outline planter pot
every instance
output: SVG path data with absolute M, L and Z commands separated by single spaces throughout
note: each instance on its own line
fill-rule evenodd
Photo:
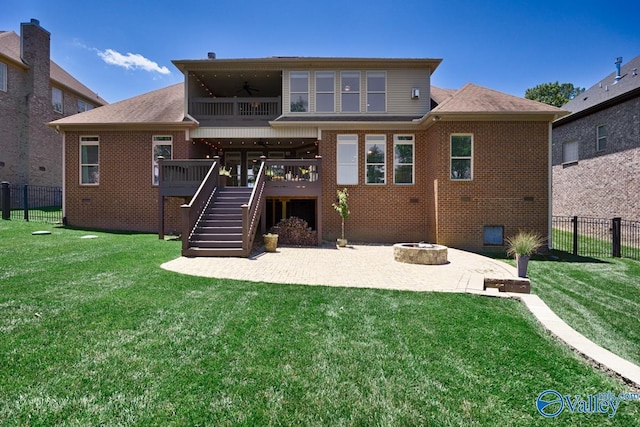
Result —
M 527 272 L 528 264 L 530 257 L 531 256 L 526 255 L 522 255 L 516 254 L 516 260 L 518 273 L 518 277 L 525 278 L 527 277 Z
M 276 252 L 277 245 L 278 239 L 278 235 L 271 234 L 273 235 L 264 235 L 263 238 L 264 238 L 265 250 L 268 252 Z
M 343 239 L 339 238 L 337 240 L 337 246 L 340 247 L 346 247 L 347 243 L 347 239 Z

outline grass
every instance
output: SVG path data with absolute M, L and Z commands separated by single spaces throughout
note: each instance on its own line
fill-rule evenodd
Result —
M 637 326 L 640 322 L 640 261 L 622 258 L 590 258 L 574 256 L 565 252 L 556 251 L 554 261 L 549 261 L 549 258 L 534 258 L 529 265 L 529 275 L 531 279 L 532 293 L 538 294 L 563 320 L 590 339 L 620 356 L 640 365 L 640 331 Z
M 32 236 L 31 232 L 48 227 L 39 224 L 0 220 L 0 425 L 448 425 L 471 426 L 496 425 L 633 425 L 640 415 L 637 402 L 622 403 L 616 416 L 562 413 L 555 421 L 541 417 L 534 408 L 538 393 L 551 387 L 563 393 L 584 395 L 628 390 L 622 383 L 593 369 L 543 331 L 519 302 L 470 295 L 282 285 L 189 277 L 161 270 L 160 264 L 178 255 L 180 242 L 160 241 L 155 235 L 90 232 L 48 226 L 52 235 Z M 94 239 L 81 239 L 86 234 L 99 236 Z

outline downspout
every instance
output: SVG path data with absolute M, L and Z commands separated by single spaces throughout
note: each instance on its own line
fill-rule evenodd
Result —
M 548 148 L 549 146 L 548 153 L 548 248 L 550 251 L 553 247 L 552 236 L 552 228 L 553 220 L 552 222 L 553 204 L 553 187 L 552 185 L 553 181 L 552 158 L 552 122 L 550 121 L 548 125 L 549 126 L 548 135 Z
M 62 220 L 64 226 L 67 222 L 66 219 L 66 160 L 66 133 L 62 131 Z M 59 126 L 56 126 L 56 132 L 60 132 Z

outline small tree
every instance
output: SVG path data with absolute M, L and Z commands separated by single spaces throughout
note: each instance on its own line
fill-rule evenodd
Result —
M 348 193 L 346 187 L 342 190 L 337 190 L 338 203 L 333 203 L 332 206 L 338 213 L 341 217 L 342 221 L 341 226 L 341 239 L 345 239 L 344 226 L 344 222 L 348 219 L 350 212 L 348 208 Z

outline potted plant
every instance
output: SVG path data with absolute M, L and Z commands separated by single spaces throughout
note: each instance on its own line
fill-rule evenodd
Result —
M 345 220 L 347 220 L 350 213 L 347 202 L 348 200 L 348 193 L 346 187 L 342 190 L 337 190 L 338 202 L 332 204 L 333 207 L 338 213 L 341 217 L 341 238 L 337 239 L 337 245 L 340 247 L 345 247 L 347 244 L 347 240 L 345 239 L 344 226 Z
M 270 233 L 264 235 L 263 236 L 265 247 L 266 252 L 276 252 L 277 245 L 278 239 L 278 234 Z
M 223 166 L 219 168 L 219 185 L 222 187 L 226 186 L 228 180 L 231 176 L 231 168 L 228 169 L 224 166 Z
M 527 269 L 530 256 L 538 249 L 544 245 L 544 239 L 538 234 L 534 232 L 527 232 L 519 231 L 516 235 L 506 239 L 508 256 L 515 256 L 518 273 L 518 277 L 527 277 Z

